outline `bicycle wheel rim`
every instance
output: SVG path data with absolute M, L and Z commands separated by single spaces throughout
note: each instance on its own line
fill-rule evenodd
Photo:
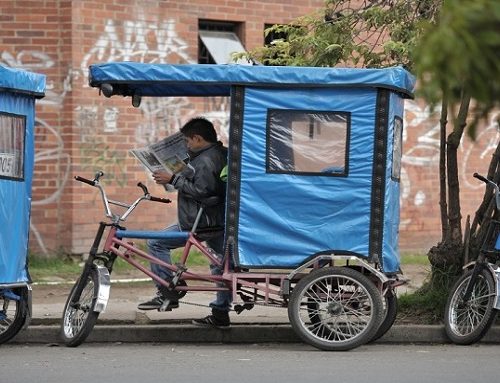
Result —
M 304 287 L 296 298 L 298 302 L 298 324 L 311 340 L 319 345 L 323 344 L 327 348 L 336 349 L 353 344 L 364 343 L 368 336 L 379 323 L 374 316 L 373 309 L 376 305 L 373 299 L 372 293 L 368 291 L 367 287 L 356 278 L 349 275 L 338 274 L 320 276 L 312 280 Z
M 478 275 L 477 280 L 472 290 L 471 297 L 467 303 L 463 303 L 463 297 L 471 277 L 465 278 L 455 290 L 450 302 L 448 316 L 448 321 L 449 329 L 456 337 L 465 337 L 476 332 L 482 332 L 485 326 L 491 319 L 492 300 L 494 296 L 494 292 L 483 273 Z
M 75 292 L 75 288 L 72 289 L 71 295 L 68 300 L 67 306 L 65 309 L 63 319 L 63 332 L 65 337 L 69 339 L 77 337 L 84 329 L 87 321 L 93 310 L 95 298 L 95 285 L 91 275 L 89 275 L 81 294 L 77 305 L 72 305 L 71 302 Z

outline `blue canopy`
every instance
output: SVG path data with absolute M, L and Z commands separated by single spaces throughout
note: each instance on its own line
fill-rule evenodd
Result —
M 12 93 L 19 93 L 31 95 L 40 98 L 44 97 L 45 87 L 45 75 L 25 71 L 12 68 L 6 67 L 0 65 L 0 91 L 8 91 Z
M 292 268 L 319 254 L 352 254 L 380 263 L 385 272 L 397 272 L 400 263 L 398 250 L 400 169 L 403 121 L 403 99 L 413 97 L 415 78 L 402 67 L 378 69 L 247 66 L 231 65 L 179 65 L 120 62 L 91 65 L 89 78 L 90 86 L 99 88 L 105 96 L 231 96 L 231 104 L 226 221 L 226 247 L 230 248 L 237 264 L 249 268 Z
M 93 87 L 99 87 L 103 84 L 113 84 L 113 94 L 128 96 L 136 94 L 143 96 L 229 96 L 232 85 L 258 86 L 303 87 L 369 87 L 384 88 L 401 93 L 407 98 L 412 98 L 415 81 L 414 77 L 401 67 L 378 69 L 301 67 L 287 67 L 224 65 L 192 65 L 149 64 L 132 62 L 120 62 L 90 65 L 89 84 Z

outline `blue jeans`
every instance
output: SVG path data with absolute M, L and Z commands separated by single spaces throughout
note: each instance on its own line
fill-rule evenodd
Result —
M 149 239 L 147 242 L 149 253 L 155 257 L 167 263 L 171 264 L 171 250 L 185 245 L 186 241 L 184 240 L 172 238 L 173 239 Z M 210 307 L 224 311 L 229 311 L 232 303 L 232 292 L 228 291 L 218 291 L 216 294 L 216 299 L 210 303 Z M 222 258 L 223 250 L 224 238 L 222 234 L 221 236 L 206 241 L 207 245 Z M 151 271 L 163 279 L 170 280 L 173 276 L 171 271 L 166 268 L 156 264 L 151 264 Z M 210 268 L 212 275 L 222 275 L 223 271 L 222 268 L 212 264 Z M 178 224 L 173 224 L 164 229 L 167 231 L 181 231 L 181 230 Z M 226 286 L 222 283 L 217 285 L 220 287 Z M 160 288 L 159 284 L 155 282 L 157 288 Z

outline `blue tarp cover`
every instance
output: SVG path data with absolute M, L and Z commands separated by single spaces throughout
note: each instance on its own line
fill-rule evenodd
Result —
M 200 65 L 192 64 L 186 65 L 152 64 L 129 62 L 112 63 L 90 65 L 89 82 L 91 86 L 98 87 L 103 83 L 118 84 L 115 90 L 120 94 L 129 96 L 138 93 L 143 96 L 230 96 L 230 85 L 262 86 L 325 87 L 382 87 L 403 93 L 407 97 L 412 97 L 415 80 L 413 76 L 401 67 L 378 69 L 334 68 L 252 66 L 228 65 Z
M 12 68 L 6 67 L 0 65 L 0 91 L 8 91 L 14 93 L 22 93 L 32 95 L 36 97 L 43 97 L 45 92 L 45 84 L 46 80 L 45 75 L 25 71 Z
M 28 244 L 31 202 L 31 192 L 34 161 L 34 114 L 35 98 L 44 96 L 45 86 L 45 76 L 9 68 L 0 67 L 0 158 L 1 162 L 0 177 L 0 284 L 11 283 L 28 282 L 26 263 Z
M 415 78 L 401 67 L 378 69 L 281 67 L 223 65 L 177 65 L 122 62 L 90 66 L 90 85 L 96 87 L 106 84 L 112 84 L 114 94 L 128 96 L 136 94 L 143 96 L 230 96 L 234 86 L 244 86 L 243 113 L 241 159 L 238 186 L 239 199 L 237 220 L 236 261 L 244 267 L 296 267 L 309 257 L 322 252 L 346 253 L 368 258 L 373 254 L 373 230 L 383 230 L 381 244 L 383 271 L 396 272 L 399 267 L 398 234 L 399 226 L 399 179 L 393 179 L 393 167 L 400 164 L 401 150 L 392 151 L 395 140 L 395 120 L 403 120 L 403 99 L 413 96 Z M 346 136 L 347 141 L 340 149 L 345 158 L 333 160 L 322 169 L 300 170 L 301 164 L 320 163 L 328 156 L 322 152 L 338 134 Z M 302 128 L 315 125 L 320 126 L 312 130 L 317 144 L 321 144 L 320 133 L 325 134 L 324 145 L 315 148 L 300 136 Z M 381 208 L 379 225 L 373 229 L 374 205 L 374 191 L 380 191 Z M 314 125 L 304 125 L 305 120 L 287 121 L 296 112 L 304 112 Z M 391 96 L 377 108 L 381 88 L 389 90 Z M 375 139 L 386 141 L 384 152 L 375 152 Z M 383 165 L 378 186 L 374 186 L 374 172 Z M 386 115 L 384 124 L 378 115 Z M 305 142 L 303 151 L 297 142 Z M 270 123 L 277 125 L 271 133 Z

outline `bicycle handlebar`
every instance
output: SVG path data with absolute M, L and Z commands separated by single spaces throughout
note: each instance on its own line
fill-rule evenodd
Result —
M 151 196 L 146 186 L 141 182 L 136 185 L 141 188 L 144 194 L 131 204 L 121 202 L 108 199 L 104 189 L 99 182 L 99 178 L 105 174 L 101 171 L 98 171 L 95 175 L 94 180 L 90 180 L 80 176 L 75 176 L 74 179 L 80 182 L 82 182 L 99 189 L 105 209 L 106 216 L 110 218 L 117 223 L 120 221 L 125 221 L 128 216 L 137 206 L 141 201 L 145 199 L 150 200 L 155 202 L 168 203 L 173 202 L 169 199 Z M 120 206 L 128 209 L 122 216 L 112 213 L 109 204 Z
M 488 179 L 481 175 L 477 173 L 474 173 L 473 176 L 474 177 L 480 180 L 488 185 L 492 186 L 494 190 L 495 200 L 497 210 L 500 210 L 500 190 L 498 185 L 493 181 Z
M 150 198 L 148 198 L 152 201 L 164 203 L 169 203 L 173 202 L 169 199 L 157 197 L 150 196 Z
M 79 176 L 75 176 L 74 179 L 81 182 L 88 184 L 92 186 L 94 186 L 96 185 L 95 182 Z
M 481 175 L 477 173 L 475 173 L 474 172 L 473 177 L 478 179 L 485 183 L 489 183 L 493 181 L 491 181 Z

